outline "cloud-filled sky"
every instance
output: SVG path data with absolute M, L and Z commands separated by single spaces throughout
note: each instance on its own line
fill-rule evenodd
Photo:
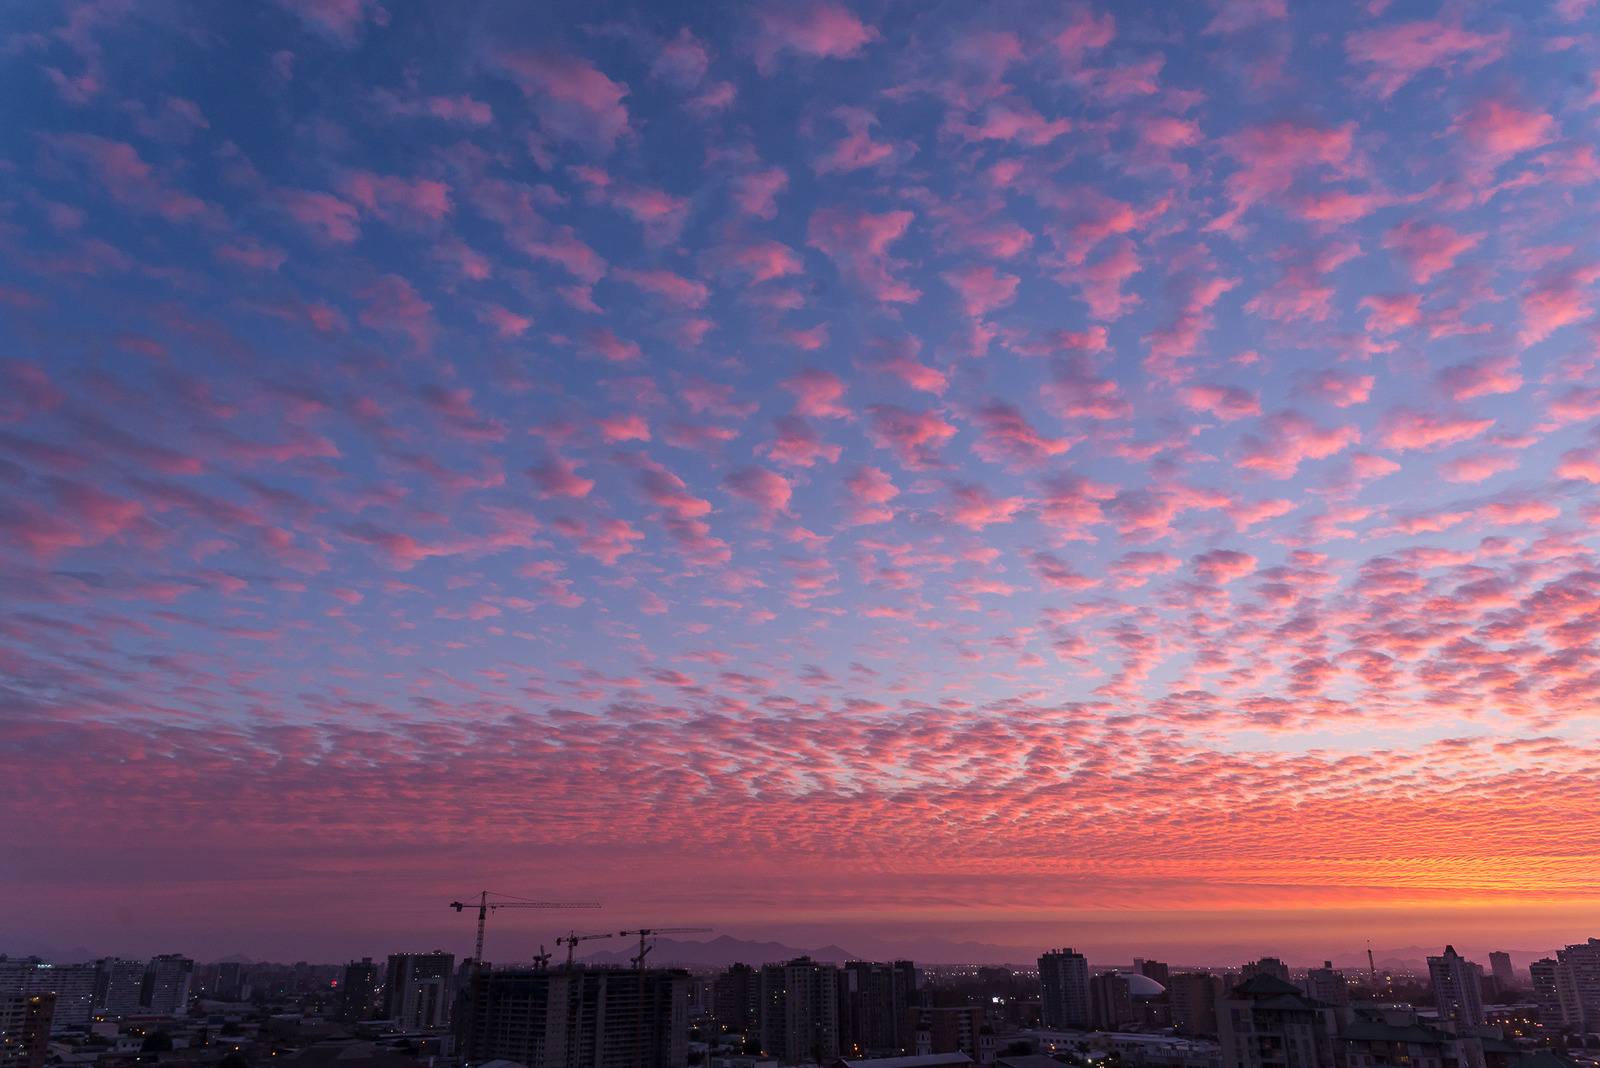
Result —
M 1596 332 L 1599 52 L 1593 3 L 1306 2 L 595 4 L 70 0 L 12 5 L 0 19 L 0 589 L 0 895 L 14 936 L 104 947 L 329 956 L 467 934 L 441 903 L 474 890 L 605 901 L 609 925 L 705 922 L 735 933 L 898 929 L 1070 942 L 1073 916 L 1127 914 L 1131 939 L 1197 912 L 1425 916 L 1455 906 L 1508 933 L 1559 907 L 1595 917 L 1600 477 Z

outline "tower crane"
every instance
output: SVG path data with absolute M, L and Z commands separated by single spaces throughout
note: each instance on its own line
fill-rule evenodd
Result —
M 573 968 L 575 947 L 579 942 L 597 939 L 605 939 L 616 936 L 611 933 L 588 934 L 580 936 L 574 931 L 567 936 L 556 938 L 558 947 L 564 944 L 568 946 L 568 954 L 566 964 L 566 970 L 570 972 Z
M 491 902 L 487 900 L 489 891 L 480 891 L 480 899 L 477 905 L 477 933 L 474 958 L 475 968 L 481 966 L 485 923 L 487 915 L 490 911 L 503 908 L 522 909 L 552 909 L 556 908 L 599 909 L 601 905 L 595 902 L 544 902 L 519 899 Z M 448 905 L 459 913 L 471 907 L 471 903 L 457 900 Z
M 639 953 L 631 959 L 635 967 L 639 1008 L 634 1027 L 634 1042 L 636 1053 L 635 1068 L 643 1068 L 644 1056 L 643 1029 L 645 984 L 644 961 L 653 944 L 647 944 L 647 938 L 657 935 L 691 933 L 709 933 L 712 929 L 700 927 L 680 927 L 676 928 L 658 928 L 619 932 L 620 937 L 639 936 Z
M 636 968 L 642 971 L 644 959 L 653 945 L 646 945 L 646 939 L 652 936 L 669 934 L 692 933 L 709 933 L 713 929 L 700 927 L 683 927 L 679 928 L 665 928 L 645 929 L 619 932 L 620 936 L 627 937 L 637 935 L 639 939 L 639 954 L 631 960 Z
M 474 1003 L 468 1018 L 464 1042 L 466 1063 L 470 1065 L 476 1057 L 475 1036 L 478 998 L 483 968 L 483 945 L 486 919 L 489 912 L 501 908 L 526 909 L 547 909 L 564 908 L 597 909 L 602 906 L 596 902 L 545 902 L 516 899 L 492 902 L 488 901 L 489 890 L 480 891 L 477 907 L 477 926 L 471 985 L 472 996 Z M 471 906 L 471 902 L 451 901 L 448 906 L 460 913 Z

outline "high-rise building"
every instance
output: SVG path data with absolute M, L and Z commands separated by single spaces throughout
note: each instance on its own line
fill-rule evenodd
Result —
M 1375 1005 L 1354 1009 L 1354 1020 L 1345 1026 L 1336 1039 L 1340 1063 L 1354 1068 L 1482 1068 L 1485 1062 L 1482 1037 L 1475 1034 L 1458 1034 L 1432 1027 L 1409 1006 Z
M 219 1000 L 228 1001 L 238 1001 L 240 997 L 245 978 L 243 967 L 239 962 L 225 962 L 218 963 L 216 979 L 212 987 L 213 996 Z
M 369 956 L 359 961 L 351 961 L 344 967 L 340 982 L 337 999 L 337 1013 L 340 1020 L 348 1023 L 371 1019 L 377 1015 L 379 1007 L 378 999 L 379 979 L 378 967 Z
M 1094 1025 L 1089 985 L 1089 971 L 1086 957 L 1068 948 L 1059 951 L 1048 952 L 1039 958 L 1039 971 L 1041 994 L 1041 1018 L 1046 1029 L 1088 1029 Z
M 398 1020 L 402 1026 L 412 1028 L 437 1028 L 449 1024 L 453 989 L 454 954 L 435 950 L 431 953 L 391 954 L 388 958 L 384 988 L 383 1017 Z
M 736 963 L 715 978 L 713 993 L 713 1014 L 718 1024 L 730 1033 L 741 1033 L 753 1031 L 758 1027 L 760 999 L 760 977 L 757 969 L 747 964 Z
M 1215 976 L 1208 973 L 1172 973 L 1168 987 L 1172 1027 L 1180 1034 L 1193 1035 L 1210 1035 L 1217 1033 L 1216 1001 L 1222 992 L 1222 982 Z
M 1151 979 L 1165 987 L 1169 986 L 1170 969 L 1168 964 L 1154 960 L 1134 959 L 1134 971 Z
M 907 1011 L 916 1004 L 916 980 L 914 964 L 908 960 L 885 963 L 855 961 L 844 964 L 838 975 L 839 1008 L 838 1019 L 840 1054 L 848 1058 L 902 1052 L 913 1048 L 913 1038 L 906 1033 Z
M 1494 951 L 1489 954 L 1491 971 L 1498 995 L 1515 988 L 1515 976 L 1509 952 Z
M 908 1008 L 907 1021 L 912 1021 L 907 1051 L 913 1056 L 925 1056 L 964 1053 L 978 1064 L 991 1064 L 994 1059 L 996 1043 L 993 1028 L 988 1025 L 983 1007 L 978 1005 L 938 1007 L 924 1005 Z
M 146 967 L 140 1001 L 141 1006 L 150 1013 L 178 1016 L 187 1016 L 189 995 L 194 966 L 193 960 L 178 954 L 165 954 L 154 957 Z
M 1557 952 L 1557 959 L 1566 966 L 1581 1019 L 1581 1026 L 1590 1030 L 1600 1027 L 1600 939 L 1591 938 L 1585 943 L 1572 944 Z
M 1099 1030 L 1114 1031 L 1136 1019 L 1129 979 L 1115 971 L 1093 976 L 1090 981 L 1091 1000 L 1094 1026 Z
M 1351 1021 L 1351 1010 L 1310 999 L 1291 983 L 1266 972 L 1259 972 L 1235 987 L 1216 1002 L 1218 1036 L 1222 1049 L 1221 1068 L 1337 1068 L 1334 1040 L 1342 1025 Z
M 23 994 L 19 993 L 0 993 L 0 1068 L 43 1068 L 49 1053 L 49 1040 L 56 998 L 50 993 Z
M 107 957 L 98 962 L 93 1010 L 96 1015 L 114 1018 L 140 1013 L 146 968 L 146 962 Z
M 1333 968 L 1331 961 L 1325 961 L 1321 969 L 1308 969 L 1305 986 L 1306 993 L 1310 998 L 1334 1005 L 1345 1005 L 1350 1003 L 1349 990 L 1343 973 Z
M 1241 970 L 1242 981 L 1246 981 L 1255 976 L 1262 974 L 1269 975 L 1286 983 L 1290 982 L 1290 970 L 1287 964 L 1280 959 L 1273 957 L 1264 957 L 1257 961 L 1246 963 Z
M 1451 945 L 1446 945 L 1444 955 L 1427 957 L 1434 998 L 1440 1019 L 1454 1022 L 1464 1033 L 1484 1024 L 1485 1018 L 1482 1004 L 1480 973 L 1476 965 L 1460 956 Z
M 1554 1031 L 1582 1030 L 1583 1026 L 1583 1013 L 1578 999 L 1570 965 L 1558 959 L 1544 958 L 1530 963 L 1529 969 L 1535 996 L 1539 1009 L 1541 1027 Z
M 764 965 L 761 971 L 760 988 L 760 1029 L 763 1051 L 783 1064 L 822 1063 L 839 1055 L 838 1032 L 838 967 L 801 957 L 786 963 Z
M 91 1018 L 98 967 L 94 963 L 61 965 L 43 961 L 40 957 L 12 958 L 0 957 L 0 995 L 55 994 L 53 1017 L 55 1027 L 86 1027 Z
M 530 1068 L 684 1068 L 688 1061 L 687 972 L 672 969 L 628 970 L 576 968 L 557 972 L 520 970 L 482 973 L 477 979 L 455 1028 L 466 1062 L 473 1065 L 500 1059 L 518 1062 Z

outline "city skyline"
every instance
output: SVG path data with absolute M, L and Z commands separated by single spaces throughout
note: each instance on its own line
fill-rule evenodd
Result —
M 1593 2 L 1311 4 L 1280 0 L 970 5 L 830 0 L 727 5 L 293 0 L 187 8 L 175 0 L 14 3 L 0 17 L 0 323 L 0 942 L 109 952 L 349 958 L 398 944 L 466 953 L 472 925 L 444 903 L 479 892 L 605 904 L 605 927 L 694 927 L 799 946 L 959 943 L 1184 959 L 1222 947 L 1313 960 L 1388 944 L 1547 952 L 1600 922 L 1600 558 L 1597 192 L 1600 47 Z M 492 919 L 486 957 L 526 958 L 589 915 Z

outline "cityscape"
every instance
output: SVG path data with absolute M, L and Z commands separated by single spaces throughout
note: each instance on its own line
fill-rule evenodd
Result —
M 0 1068 L 1600 1068 L 1600 0 L 0 0 Z
M 1600 1065 L 1600 938 L 1589 938 L 1517 967 L 1508 951 L 1490 952 L 1487 967 L 1446 947 L 1420 970 L 1366 968 L 1296 967 L 1270 956 L 1226 968 L 1182 967 L 1146 958 L 1111 968 L 1069 948 L 1047 951 L 1031 966 L 918 965 L 911 961 L 827 961 L 804 957 L 721 968 L 658 966 L 646 957 L 686 946 L 641 933 L 632 967 L 592 963 L 574 954 L 580 942 L 611 936 L 572 934 L 566 960 L 498 965 L 441 951 L 391 954 L 338 964 L 200 963 L 178 954 L 72 963 L 0 957 L 0 1068 L 156 1064 L 252 1068 L 273 1064 L 354 1068 L 775 1068 L 797 1064 L 834 1068 L 1056 1068 L 1064 1064 L 1135 1068 L 1555 1068 Z

